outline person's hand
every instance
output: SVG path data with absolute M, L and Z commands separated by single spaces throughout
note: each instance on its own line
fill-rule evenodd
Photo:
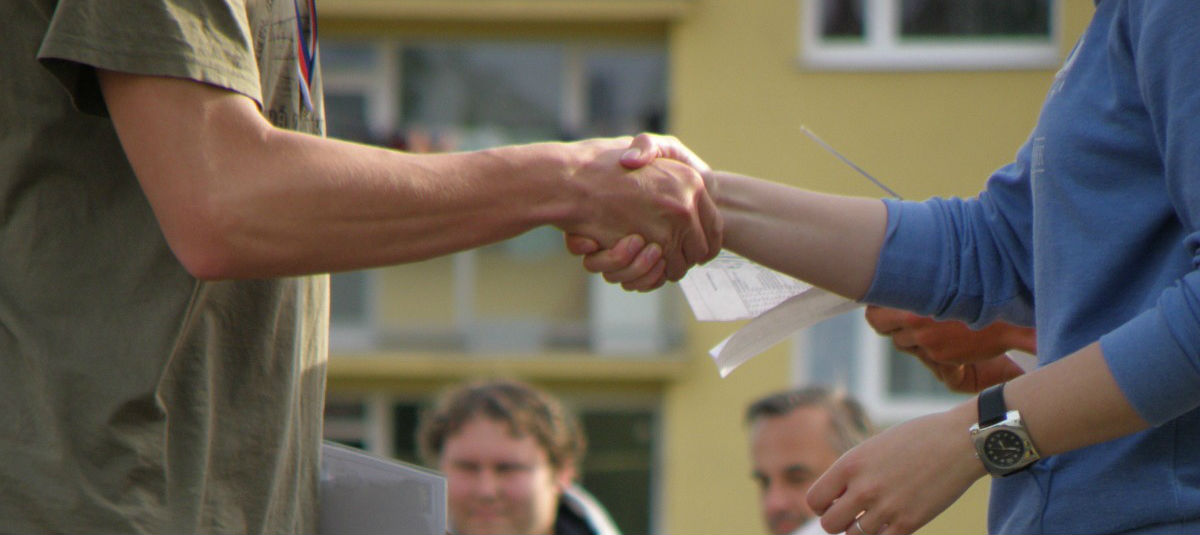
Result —
M 587 237 L 605 248 L 611 248 L 622 238 L 635 234 L 642 236 L 646 243 L 658 244 L 666 263 L 665 275 L 668 280 L 678 281 L 692 265 L 706 261 L 716 255 L 720 248 L 723 226 L 715 204 L 707 192 L 699 172 L 682 162 L 666 158 L 658 158 L 638 169 L 628 169 L 620 165 L 621 157 L 631 152 L 629 141 L 624 141 L 618 150 L 612 147 L 620 140 L 600 139 L 583 141 L 573 145 L 585 155 L 580 165 L 570 175 L 571 186 L 580 188 L 587 203 L 573 213 L 572 219 L 559 224 L 566 234 Z M 647 135 L 635 139 L 653 139 Z M 639 149 L 639 155 L 648 151 Z
M 951 391 L 965 393 L 977 393 L 990 386 L 1008 381 L 1023 374 L 1024 370 L 1007 355 L 1002 354 L 988 360 L 964 364 L 952 364 L 937 362 L 930 359 L 918 356 L 919 360 Z
M 661 287 L 666 281 L 665 266 L 660 245 L 652 243 L 648 244 L 640 235 L 631 235 L 621 239 L 615 246 L 609 249 L 601 249 L 595 241 L 581 236 L 566 235 L 567 247 L 573 254 L 584 255 L 584 268 L 594 273 L 602 273 L 606 281 L 620 284 L 625 290 L 647 292 Z
M 1036 353 L 1035 330 L 999 321 L 979 330 L 973 330 L 963 322 L 950 320 L 941 321 L 902 310 L 868 305 L 865 314 L 866 320 L 877 333 L 891 338 L 894 346 L 900 351 L 914 355 L 942 382 L 954 392 L 977 392 L 988 386 L 1009 380 L 1023 373 L 1022 369 L 1006 355 L 1007 350 L 1015 349 L 1031 353 Z
M 1012 349 L 1036 354 L 1035 329 L 998 321 L 978 330 L 974 330 L 961 321 L 949 320 L 939 320 L 902 310 L 871 305 L 866 307 L 865 318 L 869 325 L 879 334 L 890 337 L 898 350 L 925 358 L 935 362 L 962 364 L 982 361 L 999 356 Z
M 682 273 L 665 269 L 661 245 L 652 241 L 648 242 L 640 235 L 628 235 L 611 248 L 605 249 L 594 239 L 577 233 L 566 233 L 565 239 L 568 250 L 573 254 L 583 256 L 584 269 L 596 273 L 602 273 L 607 281 L 621 284 L 626 290 L 649 291 L 660 287 L 668 280 L 680 280 Z M 640 134 L 633 139 L 620 158 L 621 165 L 629 169 L 638 169 L 646 166 L 661 158 L 680 161 L 701 172 L 711 170 L 708 165 L 673 136 L 649 134 Z M 721 225 L 720 216 L 711 200 L 711 187 L 706 178 L 705 189 L 708 194 L 701 204 L 701 208 L 706 211 L 711 210 L 712 225 L 706 228 L 710 248 L 707 256 L 692 264 L 708 262 L 720 251 Z
M 604 250 L 596 241 L 586 237 L 567 233 L 565 237 L 567 250 L 575 255 L 582 256 L 584 269 L 593 273 L 602 274 L 607 282 L 621 285 L 626 290 L 647 292 L 658 288 L 667 282 L 665 271 L 659 264 L 665 265 L 661 260 L 656 264 L 650 261 L 661 256 L 661 248 L 655 243 L 647 244 L 641 236 L 635 235 L 626 236 L 614 247 Z
M 622 153 L 620 164 L 629 169 L 637 169 L 645 166 L 659 158 L 673 159 L 684 163 L 701 173 L 711 172 L 711 167 L 675 137 L 656 134 L 643 133 L 634 137 L 628 149 Z M 710 185 L 706 181 L 706 187 Z
M 925 416 L 892 427 L 852 449 L 836 461 L 810 488 L 807 498 L 808 504 L 821 517 L 820 524 L 827 533 L 870 534 L 910 534 L 926 524 L 959 498 L 972 483 L 986 473 L 981 462 L 977 459 L 967 431 L 975 416 L 974 399 L 948 412 Z

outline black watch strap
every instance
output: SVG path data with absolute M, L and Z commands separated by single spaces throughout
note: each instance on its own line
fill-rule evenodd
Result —
M 978 404 L 979 428 L 984 428 L 995 424 L 1001 421 L 1006 417 L 1007 409 L 1003 395 L 1004 382 L 984 389 L 978 396 Z

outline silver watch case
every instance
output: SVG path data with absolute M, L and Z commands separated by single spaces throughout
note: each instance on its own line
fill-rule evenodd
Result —
M 1040 455 L 1031 440 L 1018 411 L 1009 410 L 1004 420 L 983 428 L 976 423 L 970 427 L 970 434 L 976 450 L 976 455 L 991 475 L 1003 477 L 1022 470 L 1039 459 Z

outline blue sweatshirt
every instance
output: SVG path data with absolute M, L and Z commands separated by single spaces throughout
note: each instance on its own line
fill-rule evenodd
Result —
M 977 198 L 902 202 L 889 200 L 887 235 L 876 277 L 865 301 L 910 309 L 940 317 L 960 318 L 979 327 L 996 319 L 1037 326 L 1040 365 L 1053 362 L 1099 339 L 1109 368 L 1127 399 L 1152 428 L 1134 435 L 1044 459 L 1025 472 L 993 481 L 988 530 L 1000 533 L 1200 532 L 1200 309 L 1200 83 L 1200 0 L 1099 0 L 1091 24 L 1052 83 L 1036 127 L 1013 163 L 995 172 Z

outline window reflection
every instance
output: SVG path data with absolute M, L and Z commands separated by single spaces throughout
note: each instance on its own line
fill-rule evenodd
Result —
M 553 45 L 508 43 L 464 44 L 447 43 L 405 46 L 401 59 L 402 100 L 401 121 L 407 131 L 434 144 L 430 147 L 418 146 L 414 150 L 429 148 L 437 150 L 474 149 L 501 144 L 559 138 L 561 97 L 563 86 L 563 57 L 560 46 Z
M 1060 63 L 1054 19 L 1062 0 L 799 0 L 803 8 L 801 51 L 807 66 L 818 68 L 866 70 L 1037 68 L 1054 68 Z
M 862 39 L 864 35 L 864 0 L 822 0 L 821 18 L 821 36 L 828 38 L 853 38 Z
M 901 34 L 907 36 L 1043 36 L 1048 35 L 1050 26 L 1050 0 L 902 0 Z

